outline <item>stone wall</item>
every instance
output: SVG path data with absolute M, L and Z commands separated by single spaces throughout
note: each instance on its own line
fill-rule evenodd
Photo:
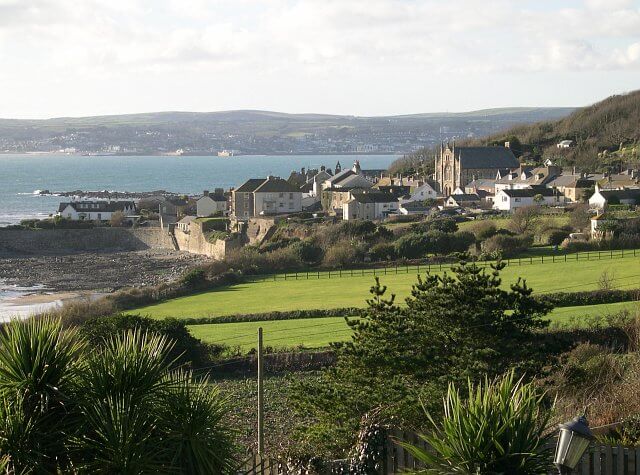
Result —
M 41 254 L 62 254 L 78 252 L 117 251 L 132 251 L 150 249 L 173 249 L 170 236 L 159 228 L 139 228 L 135 229 L 123 228 L 66 229 L 48 230 L 13 230 L 0 228 L 0 255 Z
M 246 235 L 250 245 L 262 243 L 270 234 L 275 228 L 277 218 L 250 218 L 247 223 L 246 228 Z
M 241 247 L 242 243 L 240 239 L 223 240 L 219 239 L 214 242 L 209 242 L 203 233 L 201 227 L 198 223 L 192 222 L 189 227 L 189 232 L 184 232 L 176 227 L 174 232 L 178 246 L 181 251 L 186 251 L 191 253 L 205 255 L 213 258 L 217 260 L 221 260 L 225 258 L 229 251 Z

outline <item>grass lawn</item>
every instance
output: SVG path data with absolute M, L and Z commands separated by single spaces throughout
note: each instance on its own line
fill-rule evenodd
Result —
M 174 299 L 138 309 L 133 312 L 157 318 L 173 317 L 188 318 L 302 309 L 327 309 L 345 307 L 364 307 L 374 280 L 372 275 L 350 277 L 295 280 L 263 281 L 234 285 L 194 295 Z M 622 258 L 560 262 L 550 262 L 507 266 L 502 272 L 502 279 L 505 286 L 516 281 L 518 277 L 524 277 L 535 292 L 575 291 L 597 289 L 599 276 L 606 270 L 616 279 L 612 282 L 616 288 L 640 288 L 640 256 Z M 381 282 L 388 287 L 388 293 L 395 293 L 400 302 L 409 295 L 412 286 L 416 281 L 416 272 L 410 268 L 408 274 L 391 274 L 381 277 Z
M 350 330 L 342 317 L 329 317 L 325 318 L 233 323 L 194 325 L 188 327 L 191 333 L 196 337 L 208 343 L 223 343 L 233 346 L 239 346 L 245 351 L 257 346 L 257 327 L 263 327 L 264 346 L 277 348 L 303 346 L 307 348 L 319 348 L 328 346 L 330 342 L 341 341 L 348 339 Z M 554 309 L 549 315 L 552 324 L 576 326 L 586 322 L 588 318 L 614 314 L 624 310 L 640 309 L 640 302 L 622 302 L 618 303 L 587 306 L 567 307 Z

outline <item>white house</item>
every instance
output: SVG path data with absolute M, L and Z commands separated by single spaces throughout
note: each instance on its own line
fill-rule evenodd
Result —
M 228 200 L 223 194 L 212 194 L 207 191 L 204 191 L 203 195 L 196 200 L 196 207 L 197 211 L 196 213 L 198 217 L 207 217 L 219 213 L 227 214 L 228 208 Z
M 469 194 L 462 192 L 460 188 L 457 188 L 452 195 L 446 198 L 444 203 L 444 207 L 449 208 L 476 208 L 480 206 L 482 201 L 479 195 L 474 193 L 473 194 Z
M 401 201 L 399 204 L 398 213 L 404 215 L 427 215 L 435 208 L 424 205 L 424 201 L 420 200 L 421 201 Z
M 437 199 L 437 194 L 433 187 L 427 183 L 424 183 L 411 191 L 408 196 L 401 199 L 402 202 L 423 201 L 430 199 Z
M 518 208 L 522 207 L 535 205 L 558 206 L 565 203 L 565 199 L 564 195 L 550 188 L 528 188 L 526 189 L 502 189 L 496 193 L 494 201 L 493 208 L 498 210 L 511 212 Z
M 561 140 L 557 145 L 556 144 L 557 148 L 564 149 L 572 147 L 574 142 L 572 141 L 574 140 Z
M 397 213 L 399 206 L 398 200 L 392 195 L 388 193 L 365 190 L 367 191 L 352 192 L 353 198 L 345 203 L 342 208 L 344 220 L 363 219 L 371 220 L 382 219 L 393 213 Z
M 115 212 L 121 212 L 126 216 L 134 214 L 136 210 L 134 202 L 130 201 L 73 201 L 60 203 L 57 215 L 70 220 L 89 220 L 106 221 L 110 220 Z
M 632 189 L 634 188 L 615 190 L 603 190 L 596 186 L 596 191 L 589 199 L 589 204 L 591 208 L 604 209 L 612 200 L 620 204 L 633 205 L 640 204 L 640 189 Z

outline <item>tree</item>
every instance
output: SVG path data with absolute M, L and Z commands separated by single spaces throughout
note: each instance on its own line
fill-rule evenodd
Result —
M 235 464 L 234 432 L 227 426 L 227 406 L 216 388 L 206 381 L 177 368 L 170 355 L 173 343 L 163 337 L 133 330 L 111 338 L 99 346 L 90 346 L 74 330 L 64 330 L 59 321 L 47 318 L 7 323 L 0 332 L 0 451 L 5 458 L 8 473 L 30 473 L 35 468 L 38 473 L 115 473 L 130 474 L 153 473 L 231 473 Z
M 452 269 L 453 274 L 427 275 L 415 284 L 405 306 L 396 306 L 394 296 L 385 298 L 386 289 L 376 278 L 368 308 L 360 318 L 346 318 L 354 333 L 350 342 L 336 345 L 337 363 L 335 367 L 324 372 L 317 380 L 301 382 L 292 396 L 296 408 L 313 421 L 302 432 L 302 440 L 311 441 L 338 452 L 342 443 L 351 441 L 363 414 L 376 410 L 381 418 L 415 422 L 421 420 L 419 400 L 434 411 L 449 382 L 463 382 L 487 373 L 491 377 L 501 374 L 514 365 L 523 370 L 536 371 L 541 363 L 535 331 L 549 324 L 543 318 L 550 309 L 549 305 L 538 301 L 532 297 L 530 288 L 520 279 L 505 290 L 501 287 L 500 270 L 505 266 L 499 262 L 489 273 L 473 264 L 462 264 Z
M 509 226 L 512 231 L 518 234 L 532 234 L 535 230 L 540 218 L 541 214 L 540 210 L 538 206 L 525 206 L 516 209 L 512 214 Z
M 110 221 L 111 228 L 112 227 L 121 227 L 124 225 L 125 221 L 125 216 L 123 212 L 121 211 L 115 211 L 112 215 Z

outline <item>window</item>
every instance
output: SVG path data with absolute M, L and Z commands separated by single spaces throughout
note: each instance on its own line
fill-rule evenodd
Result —
M 101 213 L 98 213 L 97 215 L 97 219 L 99 220 L 103 220 L 102 219 Z
M 289 199 L 293 199 L 294 197 L 293 193 L 289 193 Z
M 522 200 L 519 198 L 515 198 L 514 200 L 515 202 L 519 202 Z
M 294 204 L 293 202 L 289 202 L 289 209 L 294 209 Z
M 284 207 L 284 203 L 282 202 L 280 202 L 278 206 L 281 208 Z
M 284 193 L 279 193 L 279 197 L 282 198 L 284 197 Z
M 507 202 L 508 200 L 507 196 L 503 196 L 502 199 L 503 202 Z

